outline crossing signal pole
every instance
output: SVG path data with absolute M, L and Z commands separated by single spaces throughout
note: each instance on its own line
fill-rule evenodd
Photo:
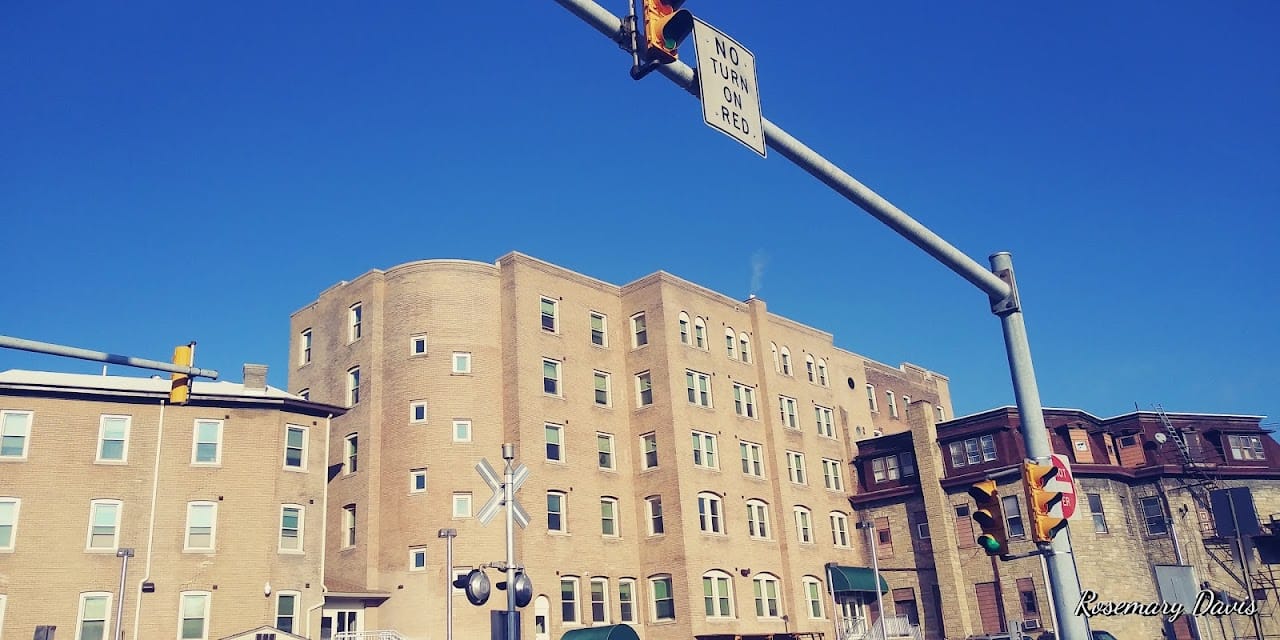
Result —
M 61 345 L 5 336 L 0 336 L 0 348 L 7 348 L 107 363 L 180 374 L 190 378 L 197 377 L 217 379 L 219 374 L 216 370 L 196 368 L 191 365 L 192 361 L 190 357 L 185 358 L 185 365 L 178 362 L 178 350 L 186 347 L 178 347 L 175 351 L 173 363 L 145 359 Z M 195 343 L 189 345 L 193 352 Z

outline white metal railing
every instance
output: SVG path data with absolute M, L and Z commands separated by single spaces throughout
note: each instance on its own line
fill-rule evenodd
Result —
M 839 640 L 887 640 L 891 638 L 910 638 L 914 640 L 922 640 L 923 634 L 920 626 L 911 624 L 908 618 L 901 616 L 889 616 L 879 618 L 874 624 L 870 624 L 864 619 L 848 619 L 844 621 L 839 636 Z
M 339 632 L 333 635 L 333 640 L 404 640 L 406 639 L 394 630 L 373 630 L 371 631 Z

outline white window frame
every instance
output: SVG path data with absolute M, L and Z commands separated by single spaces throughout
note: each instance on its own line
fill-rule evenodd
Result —
M 898 408 L 894 392 L 891 390 L 886 390 L 886 397 L 890 418 L 898 418 L 899 416 Z
M 542 360 L 542 384 L 543 395 L 555 397 L 563 397 L 564 388 L 563 381 L 563 363 L 559 360 L 544 357 Z M 548 381 L 552 382 L 553 390 L 548 391 Z M 548 365 L 550 365 L 552 375 L 548 377 Z
M 617 459 L 615 439 L 613 435 L 605 432 L 596 432 L 597 450 L 597 463 L 598 469 L 613 471 L 617 469 Z M 607 450 L 601 450 L 602 443 L 606 443 Z M 607 465 L 602 458 L 602 455 L 607 455 Z
M 771 342 L 770 345 L 772 359 L 776 374 L 777 373 L 781 373 L 781 368 L 779 349 L 776 342 Z
M 615 497 L 607 496 L 600 497 L 601 515 L 601 535 L 610 538 L 621 538 L 619 500 Z M 605 515 L 606 506 L 610 508 L 611 512 L 611 518 Z M 613 531 L 612 533 L 607 531 L 607 525 L 611 523 Z
M 546 296 L 540 296 L 540 327 L 542 331 L 553 334 L 559 334 L 559 300 Z M 545 306 L 549 303 L 552 310 L 548 316 Z M 550 320 L 551 327 L 547 326 L 548 317 Z
M 760 540 L 771 540 L 771 535 L 768 504 L 762 500 L 758 499 L 749 499 L 746 503 L 748 514 L 748 532 L 750 538 Z
M 713 408 L 714 404 L 712 398 L 711 375 L 694 370 L 686 369 L 686 381 L 687 399 L 690 404 L 705 408 Z
M 7 543 L 0 544 L 0 553 L 8 553 L 13 552 L 16 548 L 16 541 L 21 508 L 21 499 L 16 497 L 6 496 L 0 496 L 0 507 L 9 506 L 10 515 L 5 519 L 0 519 L 0 527 L 8 529 L 8 539 Z
M 825 620 L 825 610 L 823 602 L 823 584 L 821 580 L 812 576 L 803 576 L 801 582 L 806 605 L 806 614 L 809 619 L 814 620 Z M 814 614 L 816 608 L 817 615 Z
M 198 419 L 193 422 L 193 435 L 191 459 L 192 466 L 220 466 L 222 449 L 224 426 L 224 420 Z M 200 428 L 202 424 L 216 424 L 217 428 L 216 433 L 216 438 L 214 442 L 214 459 L 211 461 L 203 461 L 199 460 L 199 445 L 202 444 L 200 440 Z
M 560 613 L 563 626 L 579 626 L 583 624 L 581 613 L 581 600 L 580 579 L 575 576 L 562 576 L 560 582 Z M 571 615 L 572 619 L 565 615 L 566 611 Z M 566 592 L 571 598 L 566 600 Z M 565 586 L 569 587 L 567 592 Z
M 128 452 L 131 429 L 131 415 L 104 414 L 100 418 L 100 425 L 95 462 L 99 464 L 128 464 Z M 123 421 L 123 436 L 120 440 L 121 444 L 121 454 L 119 459 L 103 458 L 103 451 L 106 440 L 108 421 Z
M 630 319 L 632 348 L 637 349 L 648 345 L 648 340 L 647 319 L 644 311 L 631 316 Z
M 1259 436 L 1250 434 L 1228 434 L 1228 447 L 1234 460 L 1249 462 L 1266 461 L 1265 449 Z
M 472 441 L 472 420 L 463 418 L 456 418 L 451 421 L 452 432 L 451 437 L 453 442 L 457 442 L 464 443 Z M 460 437 L 459 432 L 460 426 L 466 435 Z
M 618 583 L 619 622 L 625 624 L 634 624 L 638 622 L 637 609 L 636 611 L 637 601 L 636 597 L 637 593 L 636 579 L 631 578 L 619 578 Z M 626 597 L 623 596 L 625 591 Z
M 657 437 L 655 432 L 640 435 L 641 449 L 641 463 L 642 469 L 647 470 L 659 467 L 659 460 L 657 442 Z M 650 456 L 651 452 L 653 463 L 649 464 Z M 652 443 L 652 450 L 648 449 Z
M 725 516 L 722 497 L 716 493 L 703 491 L 697 494 L 698 515 L 700 532 L 708 534 L 719 535 L 726 535 L 724 518 Z
M 346 406 L 349 408 L 357 406 L 360 400 L 361 371 L 359 366 L 348 368 L 346 376 Z
M 348 343 L 353 343 L 363 337 L 363 310 L 361 301 L 349 306 L 348 315 Z
M 467 352 L 456 351 L 452 353 L 451 362 L 451 373 L 459 375 L 468 375 L 472 373 L 472 352 Z
M 6 595 L 0 593 L 0 631 L 1 633 L 4 625 L 5 610 L 7 599 Z
M 358 507 L 356 504 L 347 504 L 342 507 L 342 538 L 340 544 L 340 548 L 345 549 L 354 547 L 358 541 L 358 531 L 357 527 Z
M 426 334 L 421 333 L 410 336 L 410 356 L 425 356 L 428 352 L 428 344 Z M 421 345 L 421 349 L 419 351 L 419 344 Z
M 815 419 L 819 435 L 828 438 L 836 438 L 834 427 L 834 413 L 832 409 L 821 405 L 815 405 Z
M 749 364 L 752 362 L 752 351 L 750 345 L 750 338 L 746 332 L 740 332 L 738 338 L 739 356 L 739 360 L 744 363 Z
M 595 370 L 593 373 L 593 401 L 595 406 L 606 407 L 612 407 L 612 401 L 611 374 L 603 371 Z M 600 402 L 600 392 L 603 392 L 604 403 Z M 603 381 L 603 389 L 600 388 L 600 381 Z
M 298 621 L 302 594 L 298 591 L 290 590 L 284 590 L 276 592 L 276 602 L 275 613 L 273 617 L 275 629 L 276 628 L 289 633 L 295 633 L 299 628 Z M 281 608 L 281 604 L 286 597 L 292 597 L 293 605 L 287 615 L 282 615 Z M 288 624 L 284 625 L 281 624 L 281 618 L 288 618 Z
M 594 626 L 601 625 L 608 625 L 610 621 L 609 592 L 609 582 L 607 578 L 601 577 L 596 577 L 591 579 L 588 594 L 589 598 L 590 618 L 590 624 Z M 599 605 L 602 615 L 597 617 L 596 612 L 597 602 L 596 598 L 598 585 L 600 587 L 599 592 L 600 598 Z
M 829 490 L 839 492 L 844 492 L 842 473 L 842 463 L 838 460 L 823 458 L 822 460 L 824 479 L 824 487 Z
M 548 422 L 544 424 L 544 461 L 563 464 L 565 461 L 565 456 L 564 429 L 563 425 Z M 551 441 L 551 432 L 556 432 L 556 443 Z M 550 447 L 556 446 L 556 456 L 553 457 Z
M 732 327 L 726 327 L 725 333 L 726 343 L 726 354 L 729 359 L 733 360 L 737 360 L 737 334 Z
M 656 536 L 665 535 L 665 523 L 661 495 L 652 495 L 645 498 L 645 507 L 646 529 L 649 536 Z
M 608 348 L 609 344 L 608 335 L 608 318 L 606 314 L 599 312 L 591 311 L 589 315 L 589 326 L 591 345 L 601 348 Z M 600 337 L 600 343 L 595 342 L 595 335 L 598 330 Z M 596 318 L 600 320 L 600 328 L 596 330 L 595 323 Z
M 427 493 L 429 479 L 427 466 L 410 470 L 410 494 Z M 418 488 L 418 478 L 422 478 L 422 488 Z
M 644 371 L 635 375 L 637 399 L 637 407 L 645 407 L 653 404 L 653 394 L 652 377 L 650 371 Z M 648 392 L 647 400 L 645 395 Z
M 451 505 L 452 519 L 469 519 L 473 517 L 473 501 L 471 492 L 454 492 L 452 495 Z
M 756 411 L 755 396 L 755 389 L 742 383 L 734 383 L 734 402 L 735 412 L 739 417 L 743 417 L 751 419 L 758 419 L 758 412 Z
M 674 592 L 674 580 L 670 574 L 657 574 L 647 578 L 649 590 L 649 604 L 651 620 L 656 622 L 676 621 L 676 604 Z M 663 601 L 669 601 L 670 616 L 662 616 L 659 610 L 658 584 L 665 584 L 667 596 Z
M 879 413 L 877 396 L 875 394 L 875 386 L 869 383 L 865 385 L 870 411 L 873 413 Z
M 784 428 L 793 429 L 799 429 L 798 414 L 798 404 L 795 398 L 779 395 L 780 419 Z
M 91 501 L 85 551 L 91 552 L 114 552 L 119 548 L 120 528 L 122 520 L 123 501 L 115 499 L 96 499 Z M 112 540 L 110 546 L 93 546 L 94 529 L 97 518 L 97 510 L 102 507 L 114 507 L 114 521 L 112 525 Z
M 692 341 L 692 325 L 690 318 L 686 312 L 680 311 L 678 318 L 678 334 L 681 345 L 691 345 Z
M 218 502 L 204 500 L 206 501 L 191 501 L 187 503 L 187 515 L 184 530 L 183 553 L 213 553 L 216 547 Z M 196 513 L 208 512 L 209 541 L 207 546 L 192 546 L 193 529 L 196 525 L 195 521 Z
M 818 383 L 822 386 L 829 387 L 829 381 L 826 360 L 820 357 L 817 362 Z
M 757 619 L 775 619 L 780 618 L 783 612 L 781 603 L 782 598 L 780 582 L 776 575 L 768 573 L 762 573 L 753 577 L 753 588 Z M 772 595 L 769 590 L 770 585 L 772 589 Z
M 691 441 L 692 445 L 693 463 L 695 467 L 713 470 L 719 470 L 718 459 L 719 454 L 718 447 L 718 437 L 714 434 L 698 431 L 693 431 Z
M 79 595 L 75 633 L 75 640 L 86 640 L 88 636 L 84 635 L 84 625 L 86 621 L 86 606 L 89 599 L 105 600 L 103 619 L 102 617 L 103 632 L 101 637 L 105 640 L 111 636 L 112 630 L 111 624 L 113 609 L 112 605 L 114 594 L 107 592 L 86 592 Z M 92 621 L 98 621 L 95 617 Z
M 709 348 L 706 334 L 707 328 L 705 320 L 699 316 L 694 319 L 694 346 L 705 351 Z
M 178 639 L 183 640 L 208 640 L 211 615 L 211 593 L 206 591 L 184 591 L 180 593 L 178 616 Z M 197 636 L 190 636 L 185 634 L 184 624 L 186 620 L 186 603 L 188 598 L 199 599 L 203 601 L 203 606 L 201 619 L 201 634 Z
M 789 479 L 793 484 L 802 485 L 807 485 L 807 471 L 804 453 L 787 450 L 786 455 Z
M 427 568 L 427 548 L 424 546 L 409 547 L 408 572 L 424 572 Z M 417 561 L 421 558 L 421 564 Z
M 709 620 L 726 620 L 735 618 L 735 600 L 733 592 L 733 578 L 728 573 L 718 570 L 705 572 L 702 576 L 704 607 L 704 613 Z
M 424 400 L 410 402 L 409 419 L 410 424 L 425 424 L 429 422 L 428 407 L 428 402 Z M 418 418 L 419 409 L 421 409 L 422 418 Z
M 282 464 L 285 470 L 296 471 L 306 471 L 308 467 L 309 431 L 309 427 L 300 425 L 290 424 L 286 424 L 283 446 L 284 452 Z M 294 432 L 301 432 L 301 447 L 297 447 L 299 462 L 295 465 L 290 465 L 290 450 L 295 448 L 290 446 L 290 434 Z
M 781 349 L 781 373 L 786 376 L 793 377 L 793 370 L 791 362 L 791 355 L 788 347 L 784 345 Z
M 806 507 L 802 506 L 795 506 L 793 509 L 793 516 L 796 524 L 797 538 L 798 542 L 802 544 L 813 544 L 815 540 L 814 536 L 812 511 Z
M 806 354 L 805 365 L 808 382 L 812 384 L 816 382 L 816 364 L 812 354 Z
M 548 532 L 551 532 L 564 534 L 568 533 L 567 510 L 567 502 L 568 496 L 567 492 L 559 490 L 549 490 L 546 492 L 547 502 L 546 508 L 548 516 L 547 527 Z M 558 499 L 558 510 L 553 510 L 550 503 L 553 497 Z M 552 527 L 551 517 L 554 513 L 559 519 L 557 527 Z
M 343 442 L 343 469 L 344 475 L 350 475 L 359 471 L 359 433 L 352 433 L 345 436 Z
M 310 328 L 302 330 L 299 334 L 299 358 L 298 367 L 308 365 L 312 360 L 313 336 L 313 330 Z
M 842 512 L 834 511 L 829 514 L 829 522 L 832 528 L 833 544 L 836 548 L 850 548 L 850 541 L 848 525 L 849 521 L 848 515 Z
M 758 443 L 742 440 L 740 442 L 740 455 L 743 466 L 743 473 L 748 476 L 758 478 L 765 478 L 765 466 L 763 452 L 763 446 Z
M 305 554 L 305 506 L 298 504 L 282 504 L 280 510 L 277 552 L 291 554 Z M 297 510 L 297 525 L 295 529 L 296 549 L 289 548 L 284 542 L 289 537 L 284 534 L 288 529 L 285 523 L 286 512 L 290 510 Z
M 935 405 L 935 409 L 938 423 L 945 421 L 945 413 L 944 408 L 940 405 Z

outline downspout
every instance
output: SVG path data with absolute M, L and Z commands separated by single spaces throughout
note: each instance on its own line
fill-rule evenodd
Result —
M 152 563 L 156 513 L 159 482 L 158 483 L 162 448 L 163 431 L 166 400 L 161 398 L 159 417 L 157 428 L 156 451 L 153 469 L 151 504 L 149 517 L 144 574 L 138 584 L 138 595 L 135 606 L 135 618 L 132 638 L 138 638 L 141 616 L 143 584 L 150 581 L 150 572 Z
M 306 637 L 311 638 L 311 617 L 314 611 L 322 607 L 324 603 L 324 593 L 328 591 L 324 583 L 326 554 L 327 548 L 327 528 L 329 484 L 327 473 L 329 462 L 331 426 L 333 414 L 329 414 L 326 419 L 325 442 L 325 451 L 323 467 L 324 479 L 324 487 L 322 495 L 322 502 L 320 560 L 321 594 L 319 602 L 307 609 L 306 622 Z

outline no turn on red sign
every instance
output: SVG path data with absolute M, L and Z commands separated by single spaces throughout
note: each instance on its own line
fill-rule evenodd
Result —
M 699 91 L 706 124 L 721 131 L 765 157 L 766 147 L 756 76 L 755 58 L 753 54 L 727 35 L 694 17 L 693 35 L 696 50 Z

